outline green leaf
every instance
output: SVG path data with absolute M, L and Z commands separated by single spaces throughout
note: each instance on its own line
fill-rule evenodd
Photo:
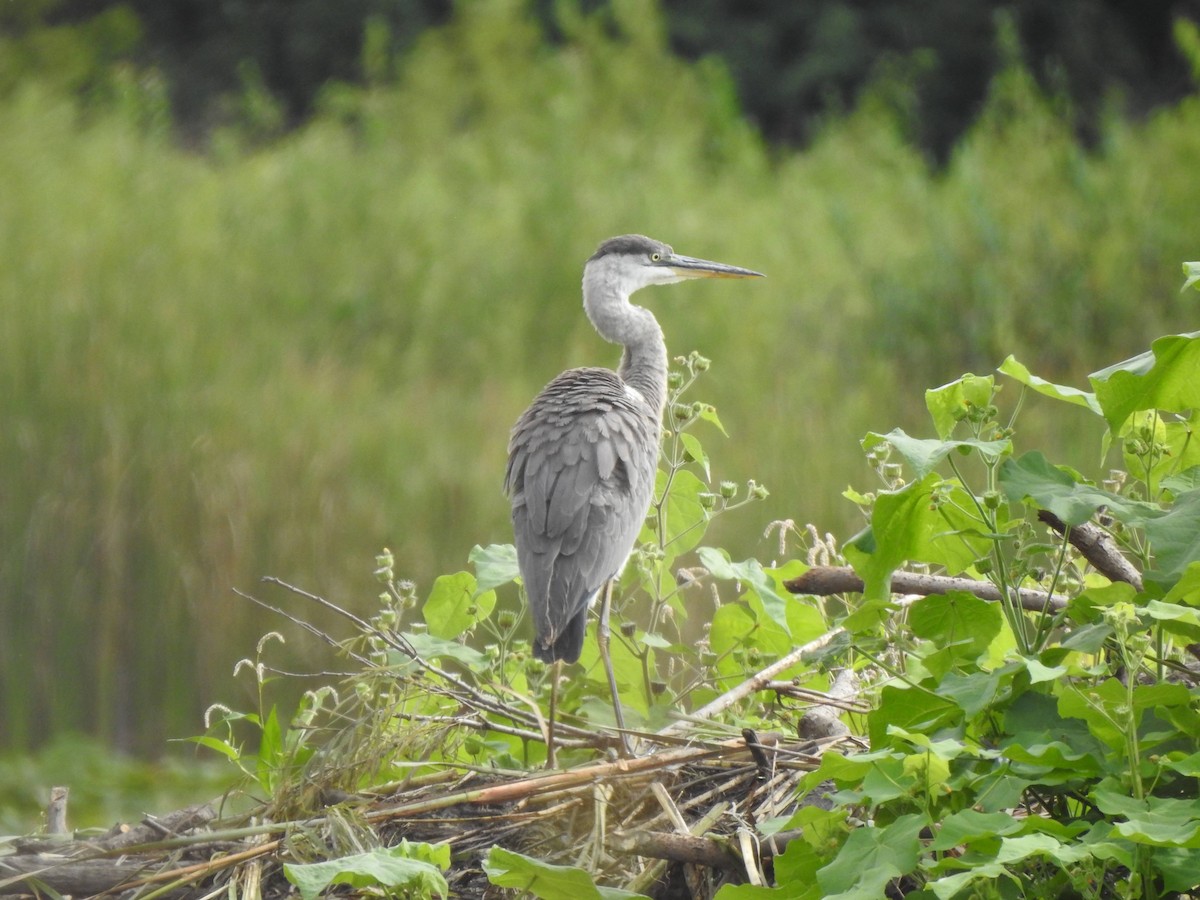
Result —
M 868 716 L 869 741 L 872 747 L 881 748 L 888 744 L 890 726 L 897 726 L 905 732 L 929 734 L 961 717 L 961 709 L 957 704 L 925 690 L 886 685 L 881 691 L 878 706 Z
M 945 440 L 912 438 L 899 428 L 885 435 L 870 432 L 862 442 L 863 449 L 868 451 L 881 443 L 887 443 L 898 453 L 913 470 L 915 479 L 921 480 L 952 452 L 977 451 L 987 462 L 993 462 L 1011 451 L 1011 441 Z
M 993 703 L 1001 686 L 1002 673 L 998 670 L 989 672 L 978 671 L 969 673 L 949 672 L 942 679 L 937 688 L 938 695 L 955 703 L 960 707 L 967 718 L 972 718 Z
M 644 895 L 617 889 L 597 886 L 585 870 L 580 868 L 554 865 L 494 846 L 482 864 L 490 883 L 499 887 L 511 888 L 530 893 L 543 900 L 620 900 Z
M 816 880 L 816 873 L 824 861 L 806 840 L 795 839 L 790 841 L 782 854 L 774 858 L 774 870 L 776 887 L 726 884 L 721 887 L 713 900 L 820 900 L 822 895 Z
M 926 405 L 935 425 L 939 437 L 943 439 L 948 437 L 969 406 L 984 408 L 990 405 L 994 392 L 994 379 L 990 376 L 981 376 L 966 374 L 955 381 L 934 389 L 927 390 L 925 394 Z
M 183 740 L 203 746 L 223 755 L 229 759 L 235 761 L 241 758 L 241 754 L 240 749 L 225 741 L 209 736 L 193 736 Z
M 427 660 L 438 658 L 454 659 L 475 671 L 485 671 L 491 664 L 481 652 L 456 641 L 444 639 L 428 634 L 405 632 L 404 637 L 420 658 Z M 407 657 L 397 653 L 400 662 L 407 661 Z
M 788 605 L 795 602 L 790 596 L 778 592 L 774 581 L 766 572 L 758 561 L 752 558 L 738 563 L 731 562 L 728 553 L 722 549 L 701 546 L 697 552 L 702 565 L 716 578 L 727 580 L 737 580 L 752 590 L 758 597 L 771 620 L 789 634 Z
M 1037 507 L 1050 511 L 1068 525 L 1078 525 L 1089 520 L 1098 508 L 1108 504 L 1115 495 L 1105 491 L 1080 484 L 1068 473 L 1052 465 L 1040 451 L 1032 451 L 1017 458 L 1007 460 L 1000 466 L 999 481 L 1002 490 L 1009 502 L 1024 502 L 1031 499 Z
M 260 785 L 269 791 L 273 789 L 276 772 L 282 761 L 283 747 L 283 734 L 277 713 L 277 708 L 273 705 L 262 727 L 260 743 L 257 755 L 257 778 Z
M 1180 893 L 1192 889 L 1200 883 L 1200 849 L 1192 848 L 1159 848 L 1153 858 L 1155 866 L 1163 877 L 1163 885 L 1166 890 Z
M 943 565 L 953 574 L 961 572 L 990 548 L 990 540 L 977 534 L 978 523 L 963 511 L 971 507 L 971 500 L 960 486 L 931 473 L 923 479 L 910 483 L 900 490 L 880 493 L 873 508 L 870 528 L 846 546 L 846 556 L 864 582 L 864 597 L 869 601 L 883 601 L 890 598 L 890 575 L 905 562 L 914 561 Z M 947 499 L 939 505 L 932 502 L 935 489 L 947 495 Z
M 912 605 L 908 613 L 909 624 L 914 634 L 948 649 L 958 658 L 969 660 L 977 659 L 1001 630 L 1003 618 L 998 604 L 985 601 L 967 592 L 953 591 L 943 595 L 930 595 Z
M 690 458 L 701 467 L 706 481 L 711 479 L 711 475 L 708 456 L 706 455 L 700 442 L 693 434 L 683 432 L 678 435 L 685 450 Z
M 929 848 L 934 851 L 943 851 L 968 844 L 972 842 L 1015 833 L 1021 831 L 1022 824 L 1008 812 L 983 813 L 972 809 L 966 809 L 948 816 L 942 821 L 935 838 Z
M 728 437 L 728 434 L 720 420 L 714 407 L 705 403 L 701 409 L 699 416 L 700 419 L 714 425 L 724 436 Z
M 1158 409 L 1177 412 L 1200 407 L 1200 332 L 1161 337 L 1153 342 L 1150 351 L 1091 374 L 1089 378 L 1111 431 L 1116 434 L 1131 414 L 1139 410 Z
M 482 592 L 492 590 L 497 587 L 514 581 L 520 576 L 515 546 L 511 544 L 492 544 L 485 547 L 475 545 L 469 555 L 469 562 L 474 566 L 477 581 L 476 590 Z
M 1191 261 L 1182 263 L 1183 274 L 1185 275 L 1185 282 L 1181 288 L 1181 292 L 1185 291 L 1190 287 L 1200 282 L 1200 262 Z
M 1190 643 L 1200 642 L 1200 609 L 1150 599 L 1141 611 L 1150 618 L 1161 623 L 1165 630 L 1184 639 Z
M 1010 355 L 1001 365 L 998 370 L 1040 394 L 1087 409 L 1098 415 L 1103 414 L 1094 394 L 1076 388 L 1054 384 L 1031 374 L 1027 368 Z
M 1200 491 L 1192 491 L 1178 496 L 1169 511 L 1144 522 L 1145 531 L 1155 551 L 1154 571 L 1146 573 L 1146 580 L 1170 586 L 1179 580 L 1185 573 L 1189 565 L 1200 560 Z
M 885 889 L 891 881 L 914 870 L 920 855 L 920 832 L 928 823 L 923 815 L 910 814 L 900 817 L 887 826 L 863 826 L 852 831 L 835 859 L 817 872 L 817 879 L 824 898 L 875 900 L 886 895 Z
M 679 469 L 670 474 L 661 469 L 657 472 L 656 495 L 659 511 L 659 524 L 657 529 L 648 526 L 642 529 L 641 541 L 656 542 L 659 538 L 659 530 L 664 532 L 664 549 L 668 563 L 678 556 L 695 548 L 702 541 L 710 515 L 699 499 L 701 494 L 708 493 L 708 488 L 696 475 L 686 469 Z M 664 503 L 662 498 L 667 486 L 670 477 L 669 490 Z
M 1165 490 L 1177 495 L 1200 488 L 1200 465 L 1193 465 L 1176 474 L 1165 477 L 1161 480 L 1160 487 Z
M 314 900 L 332 885 L 348 885 L 355 889 L 377 887 L 403 891 L 417 897 L 448 896 L 448 885 L 439 868 L 449 868 L 449 846 L 410 845 L 405 842 L 398 846 L 311 864 L 284 864 L 285 877 L 299 890 L 303 900 Z
M 1200 849 L 1200 798 L 1181 798 L 1150 797 L 1140 800 L 1099 787 L 1091 794 L 1098 808 L 1109 816 L 1122 816 L 1126 821 L 1116 823 L 1116 832 L 1126 838 L 1139 843 Z
M 476 579 L 471 573 L 463 571 L 450 575 L 441 575 L 435 581 L 430 594 L 422 608 L 422 614 L 432 636 L 448 640 L 456 639 L 489 615 L 494 607 L 496 599 L 495 592 L 490 590 L 478 594 Z

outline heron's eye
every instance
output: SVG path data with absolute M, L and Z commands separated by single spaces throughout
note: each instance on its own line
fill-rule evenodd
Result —
M 652 252 L 649 257 L 652 262 L 657 262 L 661 260 L 661 254 L 657 252 Z

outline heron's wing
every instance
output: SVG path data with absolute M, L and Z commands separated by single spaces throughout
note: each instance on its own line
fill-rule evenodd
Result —
M 582 622 L 590 599 L 621 567 L 635 543 L 651 499 L 661 431 L 658 412 L 628 390 L 615 374 L 605 369 L 575 369 L 563 374 L 544 389 L 512 430 L 505 487 L 512 500 L 514 530 L 521 569 L 541 646 L 550 648 L 573 623 L 582 640 Z

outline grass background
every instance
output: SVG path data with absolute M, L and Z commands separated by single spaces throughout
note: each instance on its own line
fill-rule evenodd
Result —
M 280 625 L 230 593 L 274 574 L 362 611 L 374 604 L 373 555 L 386 544 L 396 553 L 397 571 L 427 586 L 437 574 L 462 568 L 472 544 L 509 541 L 508 506 L 500 492 L 508 427 L 543 383 L 567 366 L 616 363 L 617 351 L 594 336 L 579 307 L 581 264 L 603 237 L 635 230 L 672 242 L 678 250 L 766 271 L 764 283 L 683 285 L 639 296 L 658 313 L 674 353 L 698 350 L 715 361 L 699 395 L 716 404 L 731 439 L 707 442 L 719 478 L 764 481 L 772 498 L 720 523 L 715 538 L 736 557 L 778 555 L 761 533 L 771 518 L 790 518 L 847 536 L 859 526 L 844 487 L 873 487 L 856 442 L 867 430 L 927 433 L 921 392 L 967 371 L 988 372 L 1011 352 L 1038 374 L 1084 387 L 1087 373 L 1145 349 L 1156 335 L 1195 329 L 1192 299 L 1179 294 L 1181 260 L 1196 258 L 1200 106 L 1195 96 L 1140 123 L 1111 116 L 1094 147 L 1077 143 L 1064 105 L 1040 94 L 1017 64 L 996 81 L 987 107 L 944 168 L 933 170 L 906 138 L 905 83 L 885 82 L 856 110 L 826 124 L 812 147 L 796 152 L 767 147 L 739 113 L 729 80 L 716 64 L 686 65 L 669 55 L 652 5 L 619 4 L 617 34 L 586 18 L 564 20 L 565 43 L 554 48 L 515 6 L 463 5 L 453 25 L 427 34 L 397 68 L 367 59 L 371 87 L 330 86 L 315 121 L 276 138 L 277 112 L 248 86 L 243 130 L 217 132 L 208 148 L 181 148 L 171 139 L 156 86 L 130 76 L 126 93 L 89 107 L 42 83 L 23 83 L 0 101 L 0 753 L 74 730 L 153 756 L 168 738 L 198 733 L 208 703 L 244 699 L 229 673 L 263 630 Z M 1029 403 L 1019 443 L 1099 475 L 1095 424 Z M 326 658 L 288 636 L 295 668 L 329 668 Z

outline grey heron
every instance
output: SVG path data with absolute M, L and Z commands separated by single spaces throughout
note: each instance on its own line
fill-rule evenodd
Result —
M 553 765 L 554 698 L 559 665 L 578 661 L 584 640 L 589 607 L 603 590 L 598 639 L 623 745 L 628 749 L 618 692 L 608 652 L 608 614 L 613 580 L 619 575 L 636 542 L 653 497 L 667 388 L 668 356 L 662 330 L 651 312 L 630 302 L 630 296 L 643 287 L 701 278 L 745 278 L 762 276 L 751 270 L 676 254 L 669 245 L 641 235 L 625 235 L 605 240 L 585 263 L 582 286 L 584 311 L 601 338 L 624 347 L 618 370 L 590 367 L 566 370 L 547 385 L 515 423 L 509 440 L 505 491 L 510 497 L 518 562 L 535 628 L 534 656 L 554 666 L 548 744 L 548 765 Z

